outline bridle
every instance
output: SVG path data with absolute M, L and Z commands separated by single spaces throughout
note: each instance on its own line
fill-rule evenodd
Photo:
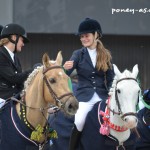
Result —
M 59 68 L 64 69 L 60 66 L 54 66 L 47 68 L 44 70 L 43 68 L 43 76 L 44 74 L 43 79 L 45 81 L 47 88 L 48 86 L 49 91 L 52 96 L 52 98 L 57 102 L 55 103 L 59 104 L 60 108 L 63 108 L 64 107 L 66 102 L 68 101 L 66 99 L 65 103 L 62 103 L 61 100 L 63 98 L 66 96 L 69 96 L 68 99 L 72 96 L 74 97 L 73 93 L 71 92 L 69 92 L 58 97 L 51 87 L 48 81 L 48 79 L 47 79 L 45 74 L 50 70 L 55 69 L 61 69 Z M 25 104 L 25 94 L 26 94 L 25 92 L 22 96 L 21 100 L 16 99 L 15 97 L 11 97 L 11 98 L 7 100 L 9 101 L 5 103 L 7 103 L 11 100 L 10 99 L 19 103 L 27 108 L 37 110 L 43 113 L 44 111 L 52 107 L 54 105 L 50 104 L 50 106 L 42 108 L 41 107 L 39 108 L 32 107 Z
M 49 91 L 51 94 L 53 98 L 56 102 L 61 108 L 64 107 L 66 102 L 64 103 L 61 102 L 61 99 L 67 96 L 73 96 L 73 93 L 71 92 L 69 92 L 58 97 L 56 93 L 55 93 L 51 87 L 51 85 L 49 83 L 48 79 L 46 78 L 46 74 L 49 70 L 56 69 L 64 69 L 60 66 L 52 66 L 50 67 L 49 67 L 45 69 L 43 69 L 43 76 L 44 74 L 43 78 L 44 82 L 45 82 L 47 87 L 48 87 Z
M 108 106 L 107 106 L 110 111 L 114 114 L 121 115 L 122 121 L 126 116 L 133 115 L 131 116 L 136 116 L 137 114 L 138 113 L 130 112 L 123 114 L 121 108 L 121 107 L 118 96 L 117 91 L 117 84 L 122 81 L 125 80 L 133 80 L 137 82 L 138 81 L 134 78 L 123 78 L 119 80 L 118 80 L 116 84 L 115 91 L 115 97 L 116 103 L 118 107 L 118 112 L 117 112 L 113 110 Z
M 48 137 L 49 129 L 48 131 L 49 123 L 44 113 L 44 111 L 50 108 L 49 106 L 44 108 L 36 108 L 28 106 L 23 102 L 25 99 L 25 94 L 24 94 L 21 101 L 16 99 L 16 98 L 13 97 L 11 98 L 12 100 L 17 102 L 21 104 L 20 107 L 24 108 L 24 111 L 22 111 L 23 115 L 22 114 L 21 118 L 25 123 L 28 127 L 29 128 L 33 131 L 36 130 L 27 119 L 25 114 L 26 112 L 25 113 L 25 108 L 29 107 L 28 108 L 36 110 L 41 112 L 46 121 L 45 126 L 43 128 L 43 134 L 45 135 L 45 139 L 42 145 L 44 146 L 46 143 Z M 65 105 L 67 101 L 67 99 L 64 103 L 60 101 L 62 100 L 61 99 L 67 96 L 69 96 L 68 99 L 72 96 L 74 97 L 73 93 L 71 92 L 66 93 L 58 97 L 56 93 L 55 93 L 51 87 L 51 86 L 46 76 L 46 74 L 49 70 L 56 69 L 64 69 L 60 66 L 51 66 L 53 67 L 49 67 L 45 69 L 43 69 L 43 80 L 48 88 L 49 91 L 52 97 L 61 108 L 63 108 Z M 39 143 L 39 147 L 41 146 Z

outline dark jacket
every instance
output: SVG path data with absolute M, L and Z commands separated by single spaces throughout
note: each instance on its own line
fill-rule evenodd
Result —
M 26 80 L 29 74 L 32 70 L 30 70 L 23 72 L 22 71 L 21 65 L 19 60 L 16 56 L 15 63 L 13 61 L 7 50 L 3 47 L 1 47 L 0 50 L 0 98 L 6 99 L 18 93 L 22 90 L 24 81 Z
M 140 137 L 136 143 L 136 150 L 150 150 L 150 129 L 143 121 L 143 117 L 147 108 L 144 107 L 144 108 L 139 111 L 138 114 L 138 124 L 137 129 L 140 135 Z
M 113 80 L 114 74 L 114 73 L 113 69 L 109 69 L 105 72 L 101 71 L 99 71 L 95 68 L 94 68 L 90 57 L 88 52 L 86 48 L 83 48 L 75 51 L 74 52 L 70 60 L 74 60 L 74 64 L 73 68 L 67 71 L 67 73 L 69 76 L 74 69 L 78 70 L 77 71 L 78 79 L 78 86 L 76 94 L 77 99 L 84 102 L 89 101 L 92 97 L 95 91 L 99 96 L 100 98 L 105 99 L 107 98 L 108 94 L 108 89 L 111 85 Z M 105 83 L 105 79 L 106 77 L 106 81 Z

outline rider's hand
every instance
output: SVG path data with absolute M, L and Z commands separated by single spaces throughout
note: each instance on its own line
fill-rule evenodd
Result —
M 64 67 L 65 70 L 71 69 L 73 66 L 74 61 L 66 61 L 63 67 Z

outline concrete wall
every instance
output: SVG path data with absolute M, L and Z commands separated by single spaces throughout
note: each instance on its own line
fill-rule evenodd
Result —
M 31 33 L 75 33 L 77 30 L 79 24 L 83 19 L 87 17 L 91 17 L 97 19 L 101 23 L 102 29 L 104 34 L 127 35 L 150 35 L 150 29 L 149 31 L 150 23 L 150 18 L 149 20 L 150 12 L 150 1 L 148 0 L 90 0 L 14 0 L 14 5 L 13 9 L 14 13 L 14 22 L 21 24 Z
M 5 25 L 9 23 L 12 23 L 13 21 L 13 0 L 0 0 L 0 24 L 4 26 Z

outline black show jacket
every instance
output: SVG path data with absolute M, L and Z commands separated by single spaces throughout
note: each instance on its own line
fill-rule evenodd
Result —
M 0 98 L 6 99 L 9 98 L 14 95 L 18 93 L 22 90 L 24 81 L 26 80 L 30 72 L 31 74 L 32 70 L 30 70 L 23 72 L 22 71 L 21 65 L 19 59 L 15 56 L 16 59 L 15 64 L 11 58 L 10 54 L 8 52 L 5 47 L 1 47 L 0 50 Z
M 93 65 L 91 59 L 88 52 L 86 48 L 81 48 L 81 49 L 74 51 L 72 57 L 69 59 L 74 61 L 74 65 L 72 69 L 66 71 L 66 72 L 69 76 L 74 69 L 78 70 L 77 71 L 78 77 L 78 86 L 77 90 L 76 95 L 75 95 L 80 102 L 85 102 L 90 100 L 95 92 L 99 95 L 99 97 L 105 100 L 107 99 L 108 95 L 108 87 L 109 89 L 111 85 L 114 77 L 114 71 L 113 69 L 109 69 L 105 72 L 101 71 L 102 70 L 98 71 Z M 106 78 L 106 83 L 105 81 Z

